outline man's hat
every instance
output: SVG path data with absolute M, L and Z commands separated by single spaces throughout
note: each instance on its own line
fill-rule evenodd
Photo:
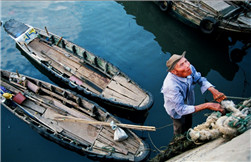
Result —
M 173 69 L 178 62 L 181 58 L 185 57 L 186 51 L 185 51 L 181 54 L 183 55 L 173 54 L 169 59 L 168 61 L 167 59 L 166 66 L 168 67 L 168 71 L 174 70 Z

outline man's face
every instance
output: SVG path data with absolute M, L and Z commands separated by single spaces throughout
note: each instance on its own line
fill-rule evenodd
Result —
M 172 71 L 174 72 L 171 72 L 180 77 L 186 78 L 184 77 L 186 77 L 190 75 L 191 75 L 192 72 L 190 67 L 190 63 L 187 59 L 183 57 L 183 58 L 180 59 L 178 63 L 177 63 Z

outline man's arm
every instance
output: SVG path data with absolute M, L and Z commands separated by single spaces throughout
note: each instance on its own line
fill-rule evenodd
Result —
M 209 109 L 215 111 L 220 111 L 223 115 L 225 112 L 226 111 L 222 108 L 221 107 L 219 103 L 205 103 L 203 104 L 202 104 L 195 106 L 195 112 L 197 112 L 205 109 Z
M 220 102 L 227 98 L 224 94 L 225 93 L 220 92 L 216 89 L 213 87 L 209 87 L 208 89 L 212 94 L 214 99 L 218 102 Z

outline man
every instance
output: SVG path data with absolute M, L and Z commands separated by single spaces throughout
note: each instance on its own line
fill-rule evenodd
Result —
M 214 99 L 218 102 L 220 102 L 226 98 L 224 94 L 215 89 L 213 85 L 208 82 L 206 78 L 202 77 L 200 73 L 196 71 L 195 67 L 185 58 L 186 50 L 182 55 L 173 54 L 166 63 L 169 72 L 164 80 L 161 92 L 164 96 L 164 106 L 167 112 L 172 118 L 173 122 L 174 135 L 182 134 L 188 130 L 192 125 L 192 113 L 200 111 L 206 109 L 217 111 L 224 112 L 219 103 L 206 103 L 194 106 L 195 102 L 194 89 L 195 84 L 197 83 L 201 86 L 201 90 L 202 94 L 208 89 L 212 94 Z

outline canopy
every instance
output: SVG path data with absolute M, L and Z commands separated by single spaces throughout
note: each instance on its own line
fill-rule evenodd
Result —
M 13 19 L 9 19 L 11 20 L 6 21 L 4 25 L 3 26 L 3 27 L 7 33 L 14 37 L 15 38 L 19 37 L 21 35 L 26 31 L 30 28 L 29 27 L 23 23 L 20 22 Z

